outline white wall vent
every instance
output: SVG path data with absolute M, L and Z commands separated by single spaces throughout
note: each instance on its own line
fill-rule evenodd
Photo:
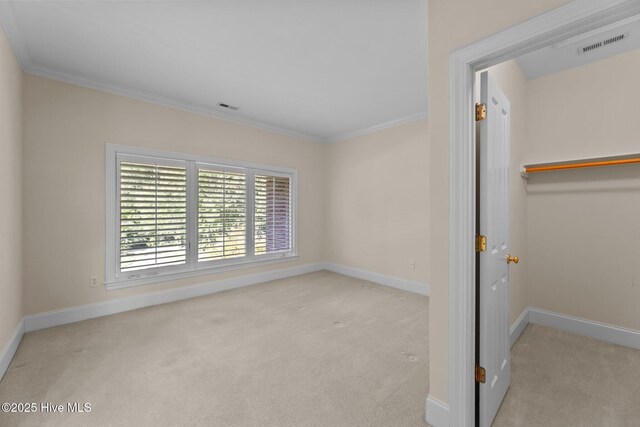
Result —
M 218 103 L 217 106 L 223 108 L 231 110 L 236 111 L 239 109 L 238 107 L 234 106 L 224 103 L 220 102 L 222 103 Z
M 623 40 L 627 38 L 629 34 L 625 33 L 599 41 L 595 43 L 592 43 L 588 45 L 579 47 L 578 50 L 578 54 L 588 53 L 601 48 Z

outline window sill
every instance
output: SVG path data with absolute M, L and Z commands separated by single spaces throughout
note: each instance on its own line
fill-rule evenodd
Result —
M 261 266 L 297 260 L 299 257 L 296 253 L 290 255 L 282 256 L 262 260 L 242 261 L 236 264 L 232 264 L 214 267 L 202 268 L 174 273 L 168 273 L 136 279 L 131 279 L 106 282 L 105 286 L 108 291 L 121 289 L 144 285 L 183 279 L 193 277 L 204 276 L 229 271 L 244 269 L 248 269 Z

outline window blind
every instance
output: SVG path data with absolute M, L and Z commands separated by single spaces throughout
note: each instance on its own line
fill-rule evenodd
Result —
M 292 246 L 292 218 L 291 185 L 290 177 L 255 174 L 255 181 L 254 209 L 255 233 L 254 238 L 256 255 L 291 250 Z
M 245 256 L 246 252 L 246 174 L 241 172 L 231 172 L 198 168 L 198 262 L 233 258 Z
M 181 167 L 149 163 L 140 163 L 121 161 L 120 165 L 119 222 L 120 241 L 119 256 L 119 268 L 120 272 L 186 264 L 186 245 L 187 217 L 186 213 L 187 181 L 186 167 Z
M 107 191 L 106 286 L 114 289 L 159 281 L 172 276 L 189 277 L 218 269 L 235 268 L 256 263 L 265 263 L 296 256 L 294 235 L 296 176 L 295 170 L 279 167 L 262 167 L 186 154 L 162 152 L 135 147 L 107 145 Z

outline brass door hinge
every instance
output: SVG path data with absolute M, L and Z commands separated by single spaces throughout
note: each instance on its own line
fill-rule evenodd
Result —
M 482 235 L 477 235 L 476 238 L 476 252 L 482 252 L 486 251 L 486 247 L 487 241 L 486 236 Z
M 475 372 L 475 381 L 479 383 L 484 384 L 486 381 L 486 369 L 478 365 L 476 365 Z
M 487 113 L 486 104 L 478 103 L 476 103 L 475 110 L 475 117 L 476 121 L 480 121 L 486 119 Z

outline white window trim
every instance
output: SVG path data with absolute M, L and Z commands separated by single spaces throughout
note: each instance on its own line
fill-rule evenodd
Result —
M 216 273 L 226 271 L 294 260 L 298 258 L 297 225 L 297 193 L 298 177 L 296 169 L 278 166 L 235 161 L 224 159 L 115 144 L 106 144 L 106 209 L 105 240 L 106 244 L 105 269 L 105 285 L 108 290 L 118 289 Z M 192 244 L 188 250 L 187 265 L 178 271 L 171 269 L 140 273 L 136 278 L 118 277 L 117 271 L 118 251 L 117 234 L 119 218 L 117 214 L 118 204 L 118 155 L 153 157 L 170 162 L 191 162 L 195 167 L 188 168 L 187 205 L 193 206 L 197 198 L 197 165 L 201 164 L 218 166 L 226 170 L 248 169 L 246 180 L 252 180 L 255 172 L 283 176 L 292 177 L 291 190 L 292 217 L 291 250 L 256 256 L 252 252 L 241 258 L 224 260 L 199 264 L 196 262 L 197 244 Z M 197 242 L 195 226 L 196 218 L 196 209 L 188 209 L 188 239 L 193 243 Z M 251 240 L 246 243 L 253 250 L 253 228 L 247 232 Z M 253 216 L 253 209 L 247 209 L 247 214 Z M 246 199 L 253 198 L 253 192 L 249 192 Z M 138 274 L 132 271 L 128 276 L 134 276 Z M 254 181 L 250 181 L 252 189 Z

